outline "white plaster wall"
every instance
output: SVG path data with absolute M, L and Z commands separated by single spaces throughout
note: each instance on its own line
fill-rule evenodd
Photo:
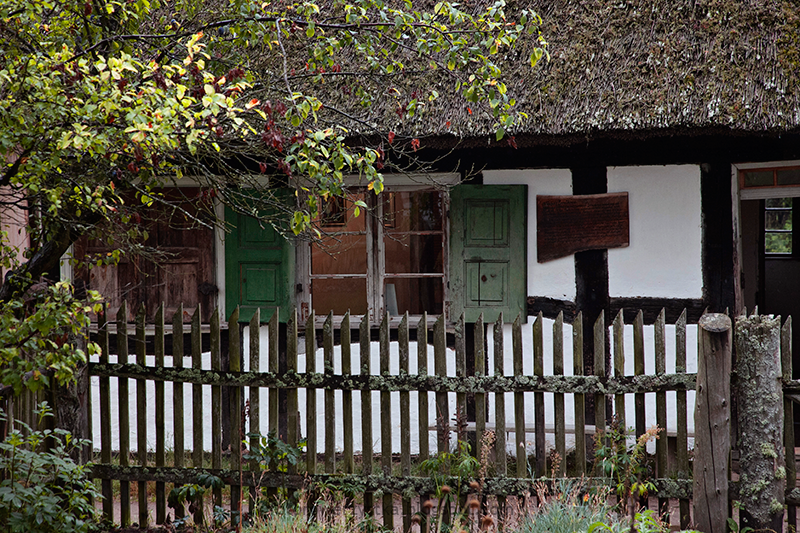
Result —
M 155 390 L 153 381 L 146 383 L 148 449 L 155 450 Z M 528 317 L 528 323 L 523 325 L 523 374 L 533 375 L 532 330 L 536 317 Z M 112 449 L 119 449 L 118 379 L 110 378 L 111 405 Z M 553 375 L 552 341 L 553 337 L 553 320 L 543 319 L 544 375 Z M 100 448 L 99 378 L 92 377 L 92 421 L 94 448 Z M 192 412 L 192 386 L 187 384 L 184 388 L 184 442 L 188 449 L 193 441 Z M 203 420 L 204 449 L 211 451 L 211 386 L 203 386 Z M 353 438 L 355 452 L 360 453 L 362 449 L 361 410 L 361 393 L 356 390 L 353 394 Z M 174 442 L 172 402 L 173 383 L 165 383 L 166 406 L 164 419 L 167 449 L 171 449 Z M 393 452 L 400 452 L 400 414 L 399 393 L 393 391 L 391 407 L 392 445 Z M 687 372 L 694 373 L 697 368 L 697 327 L 691 324 L 687 329 Z M 379 392 L 372 392 L 373 450 L 380 452 L 381 418 Z M 645 325 L 645 373 L 655 374 L 654 327 Z M 132 451 L 137 450 L 136 419 L 136 382 L 130 381 L 130 442 Z M 324 391 L 317 390 L 317 441 L 319 450 L 324 450 L 325 441 L 324 426 Z M 565 375 L 572 375 L 572 326 L 565 323 L 563 333 Z M 666 328 L 667 373 L 675 373 L 675 327 L 669 324 Z M 337 420 L 335 437 L 337 450 L 342 452 L 344 433 L 342 418 L 342 391 L 335 391 Z M 625 326 L 625 375 L 633 375 L 633 326 Z M 511 326 L 507 324 L 504 328 L 504 367 L 506 375 L 513 375 Z M 667 392 L 668 433 L 674 435 L 677 428 L 676 396 L 674 392 Z M 412 436 L 418 435 L 418 392 L 412 391 L 410 395 L 410 424 Z M 261 434 L 268 434 L 268 390 L 261 389 Z M 655 393 L 647 393 L 646 398 L 646 419 L 648 428 L 656 423 Z M 565 394 L 565 421 L 567 428 L 574 427 L 574 395 Z M 526 427 L 532 427 L 534 418 L 534 393 L 525 393 L 525 413 Z M 545 393 L 545 420 L 548 427 L 555 424 L 553 393 Z M 298 395 L 302 435 L 306 435 L 306 389 L 299 389 Z M 506 430 L 514 427 L 514 393 L 506 393 Z M 398 375 L 399 365 L 398 344 L 394 341 L 391 345 L 390 373 Z M 494 348 L 492 330 L 489 326 L 487 361 L 490 375 L 494 372 Z M 691 390 L 687 395 L 689 434 L 694 432 L 693 416 L 695 395 Z M 628 426 L 632 426 L 635 418 L 633 394 L 626 397 L 626 418 Z M 371 373 L 379 375 L 379 343 L 372 343 Z M 249 328 L 245 327 L 243 338 L 245 370 L 249 371 Z M 359 345 L 353 344 L 351 373 L 357 374 L 360 368 Z M 436 418 L 434 393 L 429 393 L 429 426 L 435 426 Z M 455 352 L 447 349 L 447 375 L 455 376 Z M 412 342 L 410 348 L 410 369 L 412 374 L 417 372 L 416 343 Z M 489 394 L 488 422 L 496 424 L 494 395 Z M 334 373 L 341 373 L 341 352 L 337 345 L 334 354 Z M 428 431 L 429 449 L 434 453 L 437 448 L 436 431 Z M 449 393 L 449 411 L 451 420 L 456 411 L 456 394 Z M 263 326 L 260 332 L 262 348 L 268 346 L 268 330 Z M 514 453 L 514 435 L 512 431 L 507 436 L 507 451 Z M 323 351 L 319 349 L 315 351 L 317 368 L 323 369 Z M 434 369 L 433 346 L 428 347 L 428 369 Z M 299 372 L 305 371 L 306 355 L 302 353 L 298 356 Z M 526 434 L 528 452 L 533 453 L 534 434 Z M 210 353 L 204 353 L 201 368 L 210 369 Z M 419 443 L 415 437 L 411 443 L 412 453 L 418 453 Z M 566 438 L 567 448 L 574 446 L 574 436 L 568 434 Z M 267 357 L 263 353 L 260 370 L 267 368 Z M 554 435 L 548 432 L 548 447 L 554 446 Z M 172 357 L 166 356 L 164 365 L 172 367 Z M 154 357 L 148 356 L 147 365 L 154 366 Z M 191 366 L 190 358 L 186 358 L 183 366 Z M 110 355 L 110 362 L 115 363 L 115 356 Z M 455 434 L 450 441 L 455 443 Z
M 536 195 L 572 195 L 571 172 L 567 169 L 549 169 L 543 170 L 525 169 L 523 170 L 495 170 L 483 172 L 484 184 L 524 184 L 528 186 L 528 210 L 527 215 L 528 223 L 527 246 L 527 285 L 528 295 L 548 297 L 573 301 L 576 293 L 574 260 L 572 256 L 562 258 L 544 263 L 538 263 L 536 257 Z
M 702 298 L 700 168 L 694 164 L 666 166 L 608 167 L 608 192 L 628 192 L 630 215 L 630 245 L 626 248 L 609 249 L 608 253 L 609 291 L 611 297 Z

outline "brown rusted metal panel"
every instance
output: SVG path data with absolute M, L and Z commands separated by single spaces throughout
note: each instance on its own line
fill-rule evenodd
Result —
M 629 221 L 628 192 L 602 194 L 566 196 L 545 196 L 537 195 L 537 261 L 541 263 L 570 255 L 580 251 L 624 247 L 629 246 Z

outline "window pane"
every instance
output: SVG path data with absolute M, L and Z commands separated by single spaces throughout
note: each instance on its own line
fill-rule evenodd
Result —
M 777 171 L 777 185 L 793 185 L 800 184 L 800 168 L 795 168 L 791 169 L 783 169 Z
M 346 279 L 314 279 L 311 286 L 312 300 L 312 307 L 318 316 L 326 316 L 331 310 L 336 315 L 344 315 L 348 310 L 353 314 L 363 315 L 367 313 L 367 302 L 366 279 L 350 278 Z
M 767 211 L 765 214 L 765 226 L 766 230 L 792 230 L 792 210 L 776 210 L 774 211 Z
M 367 274 L 366 235 L 360 235 L 342 235 L 325 239 L 319 244 L 312 244 L 312 274 Z
M 441 231 L 443 226 L 443 208 L 442 193 L 437 191 L 414 191 L 412 192 L 396 192 L 388 194 L 384 201 L 384 223 L 387 231 Z
M 765 252 L 768 254 L 792 254 L 792 237 L 791 233 L 765 233 Z
M 364 200 L 364 193 L 349 194 L 347 198 L 333 197 L 326 201 L 321 199 L 319 206 L 320 216 L 317 223 L 327 231 L 356 232 L 360 232 L 365 231 L 365 222 L 367 214 L 364 208 L 359 209 L 360 213 L 358 217 L 355 216 L 355 202 L 359 200 Z
M 790 208 L 792 207 L 792 198 L 770 198 L 765 200 L 765 204 L 767 208 L 777 208 L 781 207 Z
M 768 170 L 766 171 L 752 171 L 744 172 L 744 187 L 769 186 L 773 185 L 773 170 Z
M 386 278 L 385 295 L 386 310 L 393 316 L 401 315 L 406 312 L 417 315 L 426 311 L 429 314 L 441 314 L 443 310 L 443 278 L 420 278 L 410 279 Z
M 385 268 L 387 273 L 443 273 L 443 258 L 442 235 L 421 235 L 393 234 L 385 237 Z

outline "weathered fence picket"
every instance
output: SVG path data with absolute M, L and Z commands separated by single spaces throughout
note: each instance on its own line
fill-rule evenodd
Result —
M 147 402 L 146 381 L 143 377 L 136 380 L 137 442 L 137 453 L 139 461 L 139 466 L 144 467 L 148 465 L 147 432 Z M 142 367 L 146 367 L 145 307 L 142 302 L 135 318 L 136 324 L 135 329 L 136 363 Z M 147 482 L 140 479 L 137 483 L 138 511 L 138 520 L 141 527 L 147 527 L 149 520 L 148 511 Z
M 243 416 L 242 393 L 241 387 L 230 387 L 229 405 L 230 413 L 230 444 L 231 470 L 240 472 L 242 467 L 242 448 L 241 444 L 245 439 L 243 428 Z M 229 369 L 231 373 L 237 373 L 241 371 L 241 348 L 240 327 L 234 327 L 229 330 L 228 342 L 229 362 Z M 238 525 L 241 521 L 242 498 L 241 491 L 241 473 L 239 479 L 234 479 L 230 485 L 231 513 L 231 521 L 233 525 Z M 235 308 L 227 323 L 236 325 L 239 321 L 239 309 Z
M 585 432 L 585 394 L 577 391 L 574 395 L 575 444 L 575 453 L 576 475 L 581 476 L 585 476 L 587 462 Z M 579 311 L 573 323 L 573 372 L 574 376 L 584 376 L 583 342 L 583 314 Z
M 155 381 L 155 444 L 156 448 L 155 467 L 166 467 L 165 394 L 163 381 Z M 155 364 L 156 369 L 161 369 L 165 367 L 164 307 L 163 302 L 159 307 L 155 316 L 155 336 L 154 340 Z M 156 524 L 163 524 L 166 519 L 166 487 L 164 481 L 157 481 L 156 486 Z
M 688 448 L 688 430 L 687 394 L 686 390 L 677 390 L 676 395 L 676 421 L 677 425 L 676 440 L 676 451 L 677 479 L 687 479 L 690 475 L 690 470 Z M 686 334 L 687 316 L 685 308 L 675 324 L 676 346 L 676 374 L 683 374 L 687 372 Z M 690 502 L 688 498 L 680 498 L 679 503 L 679 525 L 682 530 L 688 529 L 690 522 Z
M 515 441 L 516 475 L 519 478 L 527 477 L 528 473 L 526 441 L 525 434 L 526 429 L 525 425 L 525 406 L 524 397 L 525 393 L 517 390 L 514 394 Z M 523 375 L 523 365 L 521 319 L 519 314 L 512 325 L 512 345 L 513 375 L 518 376 Z M 534 339 L 538 338 L 534 329 Z M 537 402 L 537 415 L 538 413 L 538 400 Z M 536 339 L 533 346 L 537 345 Z M 537 452 L 539 451 L 537 441 Z
M 555 450 L 558 455 L 558 468 L 554 473 L 556 477 L 563 477 L 566 473 L 566 436 L 565 417 L 564 396 L 564 392 L 555 392 L 554 397 L 555 437 Z M 563 329 L 563 312 L 560 311 L 553 325 L 553 374 L 556 376 L 564 376 Z
M 656 475 L 661 478 L 666 478 L 670 475 L 667 469 L 668 460 L 667 453 L 668 442 L 667 427 L 667 411 L 666 390 L 656 391 L 656 425 L 663 430 L 656 441 Z M 663 308 L 654 323 L 655 369 L 656 375 L 666 375 L 666 350 L 665 313 Z M 669 501 L 664 498 L 659 498 L 658 513 L 665 513 L 669 511 Z
M 249 432 L 249 444 L 250 450 L 258 450 L 260 446 L 260 388 L 250 386 L 248 392 Z M 249 323 L 249 366 L 250 372 L 260 372 L 260 309 L 256 309 Z M 255 512 L 254 505 L 258 497 L 258 489 L 254 485 L 249 491 L 248 509 L 251 515 Z M 268 410 L 271 415 L 273 407 L 273 394 L 275 397 L 275 405 L 277 409 L 277 389 L 270 388 L 268 394 Z M 250 469 L 255 471 L 258 467 L 258 462 L 254 457 L 250 462 Z M 269 327 L 269 342 L 272 343 L 272 328 Z M 268 366 L 271 372 L 272 361 L 270 356 Z M 273 431 L 271 423 L 269 430 Z
M 110 386 L 110 379 L 107 375 L 99 378 L 99 387 L 100 399 L 99 403 L 101 436 L 100 443 L 100 461 L 105 464 L 111 464 L 112 456 L 111 431 Z M 103 310 L 99 317 L 99 329 L 98 342 L 101 352 L 99 360 L 101 364 L 109 364 L 109 344 L 107 306 L 104 305 Z M 112 485 L 111 479 L 103 479 L 101 483 L 101 491 L 103 498 L 103 514 L 113 521 L 113 511 L 114 505 Z
M 237 310 L 230 316 L 226 345 L 217 310 L 204 326 L 196 309 L 187 333 L 181 306 L 166 326 L 163 306 L 157 311 L 154 327 L 144 324 L 144 308 L 139 308 L 134 325 L 127 324 L 127 304 L 121 305 L 114 328 L 100 315 L 96 334 L 104 353 L 89 368 L 98 386 L 99 458 L 92 469 L 107 500 L 102 506 L 106 517 L 131 525 L 130 481 L 136 482 L 139 525 L 167 522 L 166 487 L 195 482 L 200 471 L 216 474 L 230 487 L 230 501 L 223 502 L 221 490 L 214 490 L 213 504 L 229 507 L 233 524 L 241 522 L 243 490 L 248 487 L 251 514 L 263 488 L 273 497 L 279 487 L 315 489 L 316 484 L 361 484 L 365 514 L 375 515 L 374 492 L 381 491 L 383 524 L 395 526 L 395 497 L 401 505 L 403 530 L 409 530 L 413 511 L 427 511 L 422 502 L 437 490 L 434 481 L 419 476 L 415 464 L 455 448 L 453 440 L 475 442 L 474 453 L 495 463 L 481 490 L 502 513 L 508 496 L 526 496 L 534 480 L 546 475 L 579 477 L 587 473 L 593 436 L 607 427 L 613 413 L 620 428 L 626 427 L 626 406 L 638 436 L 654 421 L 663 429 L 655 448 L 656 494 L 661 509 L 677 498 L 680 527 L 689 527 L 691 485 L 690 440 L 687 390 L 694 390 L 696 376 L 687 370 L 687 319 L 684 311 L 675 323 L 674 374 L 670 369 L 665 313 L 646 326 L 641 311 L 628 326 L 621 311 L 608 326 L 604 314 L 588 318 L 579 313 L 567 321 L 562 313 L 552 321 L 552 346 L 545 346 L 544 319 L 541 314 L 525 325 L 520 317 L 506 326 L 501 315 L 492 326 L 492 342 L 486 351 L 487 324 L 457 322 L 448 326 L 440 315 L 430 329 L 426 316 L 416 319 L 384 316 L 376 326 L 365 316 L 356 325 L 347 314 L 337 327 L 331 314 L 319 325 L 312 313 L 299 333 L 297 312 L 289 311 L 283 331 L 276 312 L 265 326 L 258 310 L 247 325 L 238 325 Z M 264 428 L 294 447 L 306 438 L 306 456 L 286 470 L 262 472 L 256 461 L 242 461 L 242 441 L 253 451 Z M 792 401 L 788 396 L 784 403 L 788 520 L 795 523 L 798 497 L 794 472 Z M 782 374 L 785 391 L 800 391 L 800 383 L 791 379 L 791 319 L 781 327 Z M 173 460 L 167 461 L 167 401 L 172 406 Z M 224 459 L 222 447 L 223 415 L 230 419 L 230 459 Z M 192 439 L 186 439 L 184 392 L 191 395 Z M 566 372 L 564 337 L 572 328 L 571 375 Z M 591 355 L 584 353 L 584 319 L 592 323 Z M 119 435 L 111 422 L 112 394 L 119 405 Z M 191 365 L 184 363 L 184 334 L 191 333 Z M 353 370 L 352 335 L 358 335 L 358 371 Z M 487 431 L 494 432 L 494 454 L 483 448 Z M 701 340 L 701 352 L 720 348 L 709 340 Z M 547 461 L 551 446 L 560 459 L 558 466 Z M 130 406 L 130 379 L 136 383 L 135 405 Z M 591 357 L 592 373 L 585 375 L 584 358 Z M 467 419 L 468 401 L 474 401 L 474 419 Z M 675 414 L 668 400 L 668 391 L 675 391 Z M 321 327 L 321 347 L 317 348 L 315 324 Z M 305 390 L 305 406 L 298 405 L 298 390 Z M 717 458 L 716 483 L 728 485 L 721 477 Z M 119 465 L 113 465 L 115 445 L 120 450 Z M 585 395 L 593 399 L 593 412 L 586 408 Z M 148 501 L 148 485 L 155 486 L 155 497 Z M 222 390 L 228 390 L 230 403 L 223 405 Z M 645 369 L 646 345 L 648 364 L 656 364 L 649 374 Z M 298 356 L 306 361 L 304 371 L 299 373 Z M 261 346 L 262 331 L 269 338 L 269 346 Z M 118 506 L 111 501 L 119 482 Z M 132 339 L 136 365 L 128 356 Z M 507 408 L 506 395 L 513 400 L 513 414 Z M 131 455 L 131 438 L 135 433 L 136 451 Z M 544 369 L 552 353 L 552 373 Z M 222 353 L 228 353 L 228 368 L 223 367 Z M 152 399 L 146 395 L 148 385 L 156 392 Z M 375 469 L 376 453 L 380 453 L 380 470 Z M 190 466 L 184 459 L 187 448 L 191 454 Z M 116 365 L 109 352 L 116 345 Z M 411 360 L 416 340 L 416 366 Z M 210 397 L 211 411 L 202 403 Z M 575 410 L 566 413 L 569 399 Z M 474 366 L 466 366 L 471 353 Z
M 400 422 L 401 476 L 411 476 L 411 452 L 410 391 L 400 391 Z M 410 376 L 409 336 L 408 314 L 406 311 L 398 327 L 399 369 L 399 376 Z M 403 531 L 409 531 L 411 526 L 411 499 L 405 494 L 402 501 Z
M 130 421 L 129 398 L 129 379 L 118 377 L 119 407 L 119 459 L 121 468 L 130 465 Z M 128 364 L 128 358 L 127 302 L 123 301 L 118 311 L 116 324 L 117 338 L 118 363 Z M 129 481 L 120 479 L 120 526 L 125 527 L 130 524 L 130 490 Z
M 173 430 L 174 436 L 173 467 L 183 469 L 185 448 L 184 439 L 184 382 L 173 382 Z M 183 307 L 181 303 L 173 316 L 172 323 L 173 330 L 172 337 L 172 367 L 181 370 L 184 366 L 184 336 L 183 313 Z M 175 519 L 184 518 L 184 510 L 182 506 L 178 506 L 175 510 Z
M 536 464 L 535 471 L 536 478 L 546 477 L 546 456 L 545 423 L 544 392 L 540 391 L 534 391 L 534 420 Z M 540 377 L 544 376 L 544 362 L 543 319 L 542 313 L 539 313 L 533 325 L 534 375 Z

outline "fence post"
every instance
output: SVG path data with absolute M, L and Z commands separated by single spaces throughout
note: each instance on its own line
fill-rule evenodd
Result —
M 730 383 L 731 361 L 731 321 L 725 314 L 704 314 L 698 324 L 698 340 L 699 344 L 695 420 L 695 449 L 693 491 L 694 517 L 697 529 L 706 533 L 726 533 L 728 510 L 728 461 L 730 453 Z
M 780 351 L 780 318 L 771 316 L 754 316 L 737 318 L 735 327 L 738 423 L 740 431 L 740 482 L 739 499 L 743 505 L 741 512 L 741 528 L 749 527 L 755 530 L 770 529 L 777 532 L 782 530 L 784 495 L 786 482 L 785 455 L 783 441 L 783 399 Z

